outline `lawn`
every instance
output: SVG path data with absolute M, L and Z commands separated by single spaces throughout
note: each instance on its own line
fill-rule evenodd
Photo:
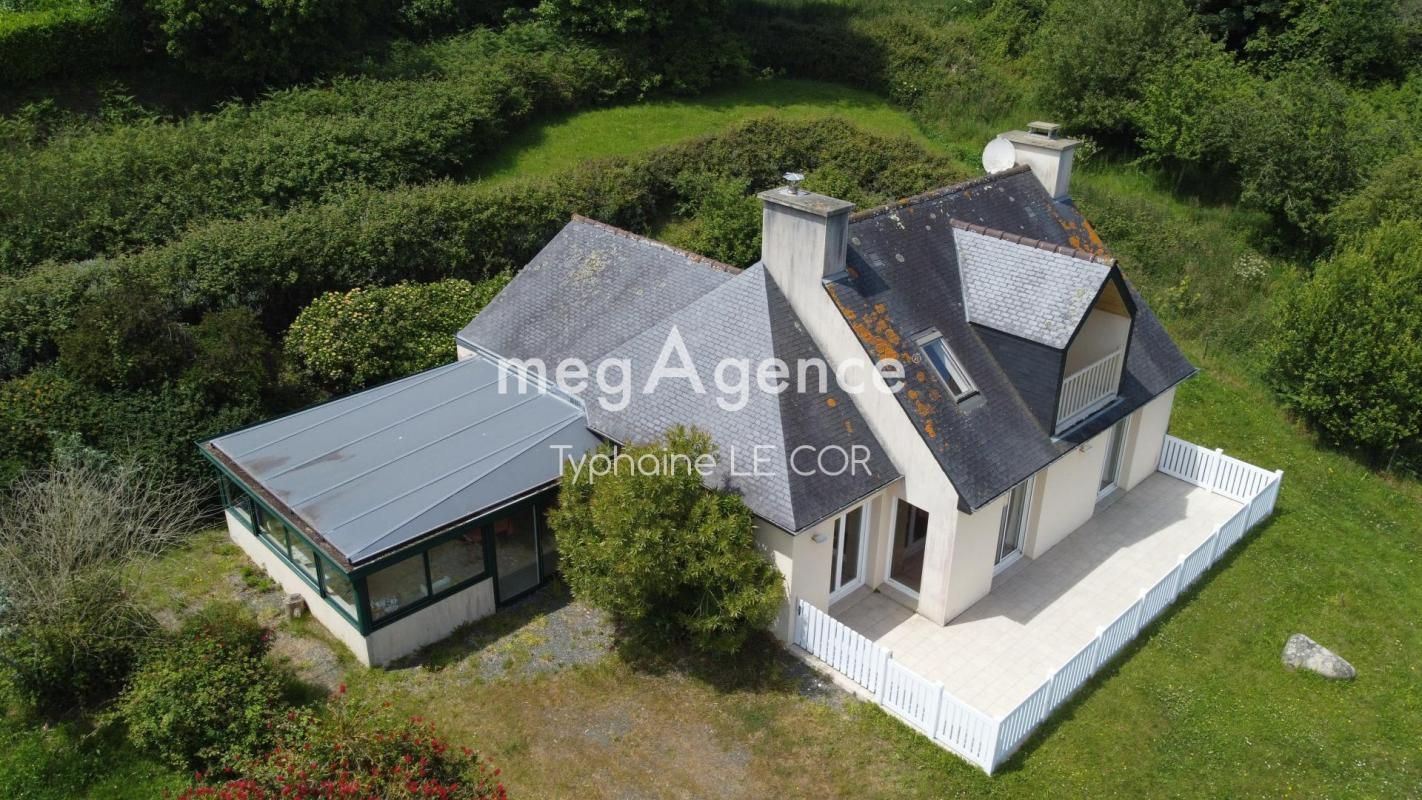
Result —
M 940 149 L 919 127 L 910 115 L 874 94 L 831 84 L 802 80 L 768 79 L 754 81 L 732 90 L 679 100 L 663 100 L 564 115 L 525 128 L 513 136 L 475 172 L 488 180 L 555 174 L 569 169 L 586 160 L 632 154 L 700 135 L 714 133 L 744 119 L 771 114 L 793 119 L 840 116 L 875 134 L 908 137 L 931 149 Z

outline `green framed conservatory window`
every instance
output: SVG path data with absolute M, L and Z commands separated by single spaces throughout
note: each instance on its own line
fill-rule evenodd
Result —
M 317 556 L 311 546 L 298 536 L 288 531 L 291 561 L 306 577 L 314 583 L 317 581 Z
M 475 528 L 460 534 L 454 538 L 436 545 L 428 550 L 429 573 L 434 593 L 439 594 L 484 574 L 486 570 L 483 529 Z
M 424 554 L 419 553 L 371 574 L 366 579 L 371 619 L 376 622 L 405 608 L 416 604 L 429 596 Z
M 322 588 L 325 598 L 354 621 L 358 616 L 356 593 L 351 580 L 343 573 L 326 563 L 322 570 Z

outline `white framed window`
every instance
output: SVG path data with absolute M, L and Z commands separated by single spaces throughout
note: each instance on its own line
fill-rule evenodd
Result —
M 929 364 L 937 374 L 955 401 L 960 401 L 979 393 L 977 388 L 938 330 L 931 330 L 916 337 L 916 341 Z

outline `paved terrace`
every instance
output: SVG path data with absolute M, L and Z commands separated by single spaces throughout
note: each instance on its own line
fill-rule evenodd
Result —
M 1037 560 L 1022 559 L 997 577 L 990 594 L 944 626 L 938 626 L 878 592 L 860 592 L 829 609 L 834 617 L 893 653 L 893 658 L 926 678 L 938 681 L 957 698 L 996 717 L 1008 713 L 1040 686 L 1044 680 L 1094 638 L 1098 628 L 1112 622 L 1138 599 L 1142 589 L 1153 586 L 1177 565 L 1180 556 L 1191 552 L 1242 506 L 1238 502 L 1157 472 L 1100 512 Z

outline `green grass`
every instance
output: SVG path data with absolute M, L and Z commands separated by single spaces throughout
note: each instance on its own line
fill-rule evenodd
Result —
M 556 174 L 591 159 L 629 155 L 724 129 L 735 122 L 769 114 L 795 119 L 840 116 L 873 133 L 908 137 L 931 149 L 940 149 L 923 132 L 910 115 L 874 94 L 836 85 L 810 81 L 773 79 L 753 81 L 733 90 L 690 99 L 657 101 L 576 113 L 555 118 L 517 133 L 476 172 L 489 180 Z

